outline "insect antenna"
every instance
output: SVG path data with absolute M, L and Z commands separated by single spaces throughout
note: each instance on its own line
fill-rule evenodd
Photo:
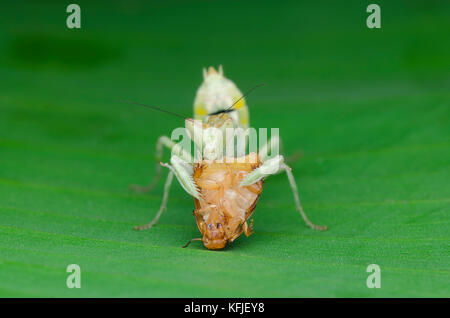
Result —
M 155 110 L 169 114 L 183 119 L 185 120 L 189 119 L 187 117 L 174 112 L 163 109 L 158 107 L 145 104 L 137 102 L 125 100 L 120 100 L 120 102 L 137 105 L 141 106 Z
M 230 106 L 224 110 L 223 110 L 219 116 L 223 116 L 223 114 L 228 112 L 241 100 L 245 97 L 249 95 L 251 92 L 257 88 L 265 85 L 266 84 L 262 83 L 254 86 L 250 89 L 238 99 Z
M 189 240 L 187 244 L 182 247 L 183 248 L 185 248 L 189 246 L 192 241 L 201 241 L 204 239 L 200 238 L 194 238 L 190 240 L 190 242 Z

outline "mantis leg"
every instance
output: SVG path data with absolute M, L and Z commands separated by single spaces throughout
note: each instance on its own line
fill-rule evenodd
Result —
M 156 148 L 155 157 L 156 163 L 155 174 L 153 178 L 148 185 L 144 186 L 135 185 L 135 184 L 130 185 L 130 189 L 131 189 L 137 192 L 147 192 L 153 189 L 157 183 L 160 179 L 162 171 L 162 168 L 160 164 L 163 156 L 163 147 L 168 147 L 170 150 L 174 147 L 175 143 L 166 136 L 160 136 L 157 141 Z
M 146 192 L 152 190 L 160 179 L 162 173 L 162 169 L 160 163 L 162 159 L 163 155 L 163 148 L 165 147 L 171 150 L 173 154 L 178 156 L 189 162 L 193 162 L 191 155 L 186 151 L 180 143 L 176 143 L 174 142 L 166 136 L 159 137 L 157 142 L 155 156 L 156 164 L 155 175 L 150 183 L 146 186 L 131 185 L 130 188 L 137 192 Z
M 298 210 L 306 224 L 313 229 L 318 230 L 327 230 L 327 226 L 313 224 L 308 218 L 301 205 L 298 193 L 298 190 L 295 179 L 292 173 L 292 168 L 291 168 L 285 164 L 282 164 L 282 169 L 286 172 L 294 198 L 297 210 Z
M 166 182 L 164 188 L 164 192 L 162 202 L 158 211 L 156 215 L 150 223 L 140 226 L 135 226 L 134 229 L 137 230 L 145 230 L 150 228 L 157 223 L 164 210 L 166 209 L 169 192 L 170 188 L 173 178 L 174 172 L 170 171 L 167 177 Z
M 306 224 L 313 229 L 318 230 L 326 230 L 328 227 L 314 224 L 309 220 L 301 205 L 298 193 L 298 190 L 295 179 L 293 175 L 290 167 L 285 164 L 283 156 L 279 155 L 275 157 L 270 159 L 269 159 L 261 166 L 254 170 L 244 178 L 240 184 L 240 186 L 247 186 L 252 184 L 258 181 L 271 175 L 277 174 L 282 172 L 286 172 L 294 198 L 295 203 L 296 207 Z
M 200 194 L 197 186 L 193 179 L 193 169 L 192 165 L 174 154 L 171 158 L 171 165 L 162 163 L 161 165 L 166 167 L 170 169 L 175 175 L 180 184 L 187 193 L 196 198 L 201 200 Z
M 197 187 L 192 177 L 193 173 L 193 169 L 191 165 L 187 162 L 175 155 L 174 154 L 171 158 L 172 165 L 162 163 L 159 165 L 169 168 L 170 171 L 167 177 L 164 189 L 163 199 L 160 208 L 157 213 L 153 220 L 149 223 L 144 225 L 135 227 L 136 230 L 144 230 L 150 228 L 157 223 L 161 215 L 166 208 L 170 188 L 174 174 L 184 189 L 184 190 L 194 197 L 200 199 L 200 195 L 198 191 Z

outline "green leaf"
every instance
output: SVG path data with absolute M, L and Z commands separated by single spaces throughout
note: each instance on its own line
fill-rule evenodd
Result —
M 216 2 L 104 5 L 79 0 L 82 14 L 82 29 L 70 30 L 65 27 L 65 5 L 56 3 L 8 4 L 0 13 L 4 26 L 0 35 L 0 209 L 0 297 L 404 297 L 450 297 L 450 167 L 449 40 L 448 2 L 413 4 L 380 1 L 382 28 L 377 30 L 365 27 L 366 5 L 358 1 L 303 4 L 295 2 Z M 118 101 L 123 99 L 139 101 L 190 116 L 196 88 L 202 81 L 201 68 L 223 64 L 226 74 L 244 91 L 258 83 L 268 83 L 248 97 L 252 127 L 279 127 L 287 157 L 301 150 L 302 157 L 292 165 L 304 209 L 314 223 L 328 225 L 328 232 L 316 232 L 306 227 L 296 209 L 285 174 L 268 178 L 254 215 L 254 235 L 241 237 L 223 251 L 208 251 L 198 241 L 183 249 L 185 242 L 199 235 L 192 212 L 195 203 L 174 181 L 167 208 L 156 227 L 142 232 L 133 231 L 133 226 L 151 221 L 160 205 L 164 180 L 150 194 L 136 194 L 127 189 L 131 183 L 147 184 L 154 173 L 154 150 L 158 137 L 184 125 L 181 119 Z M 78 264 L 81 269 L 81 289 L 68 289 L 66 284 L 68 264 Z M 378 264 L 381 269 L 381 289 L 369 289 L 366 284 L 368 264 Z

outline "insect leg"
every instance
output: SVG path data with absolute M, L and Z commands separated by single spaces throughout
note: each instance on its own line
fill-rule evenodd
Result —
M 171 150 L 172 153 L 189 162 L 193 162 L 192 156 L 184 149 L 182 144 L 174 142 L 166 136 L 162 136 L 158 138 L 156 148 L 156 152 L 155 159 L 157 163 L 156 166 L 155 176 L 149 185 L 145 186 L 131 185 L 130 188 L 138 192 L 146 192 L 152 190 L 159 180 L 161 176 L 162 171 L 160 163 L 162 159 L 163 155 L 163 148 L 165 147 Z
M 298 190 L 295 179 L 293 175 L 290 167 L 285 164 L 283 156 L 279 155 L 267 160 L 263 165 L 254 170 L 250 173 L 241 181 L 240 186 L 247 186 L 252 184 L 258 181 L 271 175 L 277 174 L 285 171 L 287 175 L 294 198 L 297 210 L 298 210 L 306 224 L 313 229 L 320 230 L 326 230 L 328 227 L 313 224 L 308 218 L 305 213 L 301 205 L 300 200 L 298 194 Z
M 178 180 L 180 184 L 187 193 L 196 198 L 201 200 L 200 194 L 197 186 L 193 178 L 193 169 L 192 165 L 174 154 L 171 158 L 171 165 L 167 164 L 160 164 L 170 169 L 174 173 Z
M 253 232 L 253 218 L 250 222 L 250 226 L 247 222 L 247 220 L 243 225 L 243 229 L 244 233 L 247 237 L 251 235 Z
M 295 179 L 292 173 L 292 168 L 283 163 L 282 165 L 282 169 L 286 172 L 294 198 L 297 209 L 301 215 L 306 224 L 313 229 L 318 230 L 327 230 L 327 226 L 323 225 L 317 225 L 312 223 L 308 218 L 301 205 L 298 193 L 298 190 Z
M 167 177 L 164 189 L 163 199 L 160 207 L 156 215 L 153 220 L 149 223 L 141 226 L 137 226 L 133 228 L 136 230 L 145 230 L 150 228 L 157 223 L 162 213 L 166 208 L 169 192 L 170 188 L 173 178 L 174 172 L 170 171 Z
M 271 175 L 277 174 L 283 171 L 282 166 L 284 163 L 284 157 L 280 155 L 275 157 L 267 160 L 259 167 L 254 170 L 250 173 L 241 181 L 240 186 L 248 186 L 255 183 L 268 176 Z
M 141 186 L 133 184 L 129 188 L 137 192 L 147 192 L 153 189 L 159 180 L 161 176 L 162 170 L 160 163 L 162 159 L 163 155 L 163 147 L 165 146 L 171 150 L 175 144 L 175 143 L 166 136 L 160 136 L 157 141 L 156 148 L 155 156 L 156 164 L 155 174 L 153 178 L 150 183 L 146 186 Z

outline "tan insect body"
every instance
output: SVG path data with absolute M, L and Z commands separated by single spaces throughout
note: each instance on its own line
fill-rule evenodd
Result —
M 247 237 L 251 234 L 251 227 L 247 222 L 254 210 L 263 188 L 263 181 L 259 181 L 248 186 L 241 187 L 240 184 L 249 173 L 261 165 L 256 153 L 252 153 L 247 156 L 246 163 L 231 162 L 233 160 L 225 160 L 225 162 L 202 162 L 195 165 L 194 170 L 194 180 L 200 190 L 200 196 L 204 200 L 194 199 L 196 208 L 194 212 L 199 230 L 202 233 L 204 245 L 209 249 L 220 249 L 232 242 L 244 232 Z

